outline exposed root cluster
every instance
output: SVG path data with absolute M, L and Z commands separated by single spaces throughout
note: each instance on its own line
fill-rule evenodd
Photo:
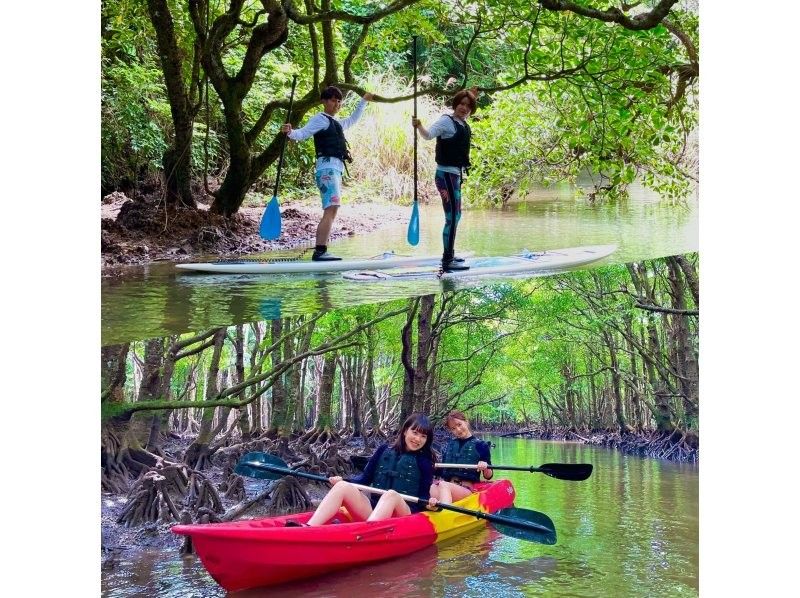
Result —
M 342 456 L 339 451 L 337 445 L 328 445 L 323 447 L 319 453 L 312 452 L 311 465 L 317 469 L 326 472 L 327 476 L 336 475 L 340 475 L 345 476 L 351 474 L 354 469 L 352 464 L 349 459 Z
M 678 429 L 670 433 L 661 433 L 655 432 L 645 435 L 633 433 L 613 434 L 608 436 L 599 443 L 610 448 L 615 448 L 627 453 L 643 456 L 680 462 L 697 462 L 699 458 L 699 443 L 697 436 L 683 432 Z
M 298 442 L 311 445 L 314 444 L 319 444 L 328 445 L 336 442 L 340 440 L 340 436 L 334 430 L 329 427 L 325 427 L 319 428 L 315 427 L 310 429 L 304 434 L 298 438 Z
M 146 523 L 154 523 L 159 521 L 164 523 L 179 519 L 180 514 L 169 492 L 170 483 L 167 478 L 157 470 L 153 470 L 144 474 L 132 488 L 129 501 L 116 521 L 128 527 L 130 527 Z
M 191 511 L 198 513 L 203 509 L 207 509 L 214 513 L 220 513 L 224 511 L 220 497 L 218 492 L 211 481 L 199 472 L 193 471 L 189 480 L 189 490 L 184 500 L 184 505 Z
M 617 449 L 624 453 L 679 462 L 689 462 L 696 463 L 699 459 L 699 439 L 696 434 L 676 429 L 672 432 L 651 432 L 645 433 L 632 431 L 600 430 L 581 432 L 564 428 L 547 428 L 535 426 L 525 430 L 504 434 L 504 436 L 524 436 L 541 439 L 564 440 L 579 440 L 588 444 Z
M 376 426 L 365 432 L 362 435 L 365 441 L 369 440 L 369 441 L 382 443 L 387 439 L 387 435 L 380 427 Z
M 288 476 L 279 480 L 274 488 L 273 499 L 269 507 L 269 513 L 276 515 L 307 511 L 313 506 L 310 498 L 300 483 L 295 477 Z
M 225 498 L 237 501 L 241 501 L 246 498 L 246 494 L 243 477 L 233 474 L 227 478 L 227 480 L 220 485 L 220 491 L 224 493 Z
M 131 489 L 130 480 L 137 477 L 163 461 L 156 455 L 142 449 L 131 449 L 123 441 L 123 437 L 112 430 L 105 430 L 101 442 L 101 487 L 103 491 L 121 494 L 126 493 Z

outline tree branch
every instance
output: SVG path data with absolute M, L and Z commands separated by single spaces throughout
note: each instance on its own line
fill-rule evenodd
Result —
M 366 15 L 359 15 L 339 10 L 325 10 L 312 15 L 304 15 L 299 13 L 292 0 L 283 0 L 283 6 L 289 18 L 293 21 L 299 24 L 310 24 L 320 22 L 336 20 L 350 22 L 358 24 L 368 24 L 373 23 L 389 15 L 397 12 L 409 6 L 418 2 L 420 0 L 396 0 L 383 9 Z
M 630 18 L 620 9 L 616 7 L 612 7 L 606 10 L 601 10 L 588 6 L 584 6 L 568 0 L 538 0 L 539 4 L 548 11 L 568 11 L 586 17 L 606 22 L 616 23 L 627 29 L 634 30 L 644 30 L 653 28 L 662 22 L 672 7 L 679 0 L 660 0 L 650 12 L 642 13 Z

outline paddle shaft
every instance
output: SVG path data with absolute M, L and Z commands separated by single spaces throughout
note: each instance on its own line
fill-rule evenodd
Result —
M 553 531 L 545 526 L 534 523 L 464 508 L 446 503 L 438 502 L 435 507 L 471 516 L 489 521 L 536 531 L 549 533 Z M 329 478 L 319 475 L 270 465 L 256 462 L 248 461 L 245 465 L 258 469 L 295 476 L 322 482 L 328 482 Z M 388 490 L 381 489 L 348 482 L 357 489 L 370 493 L 385 494 Z M 425 500 L 412 496 L 398 493 L 401 498 L 408 502 L 429 504 Z
M 494 470 L 507 470 L 543 473 L 549 476 L 561 479 L 572 480 L 581 480 L 586 479 L 591 475 L 592 469 L 592 464 L 571 464 L 549 463 L 538 467 L 534 466 L 514 466 L 490 465 L 486 468 Z M 478 469 L 477 464 L 464 464 L 436 463 L 435 468 L 468 469 Z
M 413 38 L 413 53 L 412 57 L 413 67 L 413 90 L 414 94 L 413 99 L 413 117 L 417 119 L 417 37 L 416 34 Z M 415 127 L 413 132 L 414 142 L 414 153 L 413 157 L 414 163 L 413 190 L 413 198 L 414 202 L 417 202 L 418 196 L 418 169 L 417 146 L 418 142 L 416 129 Z
M 488 465 L 486 469 L 499 470 L 513 470 L 518 471 L 541 472 L 549 471 L 533 466 L 502 466 Z M 466 469 L 478 469 L 477 464 L 463 464 L 441 463 L 436 463 L 434 467 L 439 468 Z
M 284 135 L 281 143 L 281 147 L 278 164 L 273 196 L 277 197 L 283 162 L 284 160 L 284 156 L 288 135 Z M 293 104 L 293 100 L 297 79 L 297 75 L 293 75 L 292 86 L 290 96 L 289 106 L 288 108 L 286 122 L 290 122 Z

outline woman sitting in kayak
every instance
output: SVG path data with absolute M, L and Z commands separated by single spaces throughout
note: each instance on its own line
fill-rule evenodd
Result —
M 438 478 L 431 488 L 430 495 L 442 502 L 449 503 L 463 499 L 473 491 L 473 485 L 480 481 L 481 473 L 486 480 L 493 478 L 493 471 L 490 467 L 491 461 L 489 444 L 475 438 L 472 434 L 469 423 L 464 413 L 453 409 L 445 418 L 445 425 L 454 437 L 447 442 L 443 452 L 442 463 L 476 464 L 478 469 L 442 469 L 437 472 Z
M 361 474 L 348 481 L 339 476 L 328 478 L 332 488 L 323 499 L 308 522 L 307 526 L 321 526 L 327 522 L 344 506 L 355 521 L 376 521 L 394 517 L 404 516 L 423 510 L 426 506 L 424 502 L 409 505 L 399 495 L 404 494 L 415 496 L 425 501 L 429 499 L 429 491 L 433 481 L 434 457 L 432 450 L 433 428 L 428 418 L 421 414 L 412 414 L 406 419 L 394 443 L 381 445 L 372 456 Z M 349 482 L 390 490 L 386 494 L 366 496 Z M 428 507 L 433 510 L 437 501 L 433 499 Z

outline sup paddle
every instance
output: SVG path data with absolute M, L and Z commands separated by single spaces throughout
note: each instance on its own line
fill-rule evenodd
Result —
M 273 195 L 265 210 L 261 220 L 259 232 L 261 237 L 268 240 L 275 240 L 281 235 L 281 217 L 278 200 L 278 191 L 282 167 L 287 140 L 287 136 L 283 135 Z M 293 76 L 289 105 L 287 115 L 286 122 L 290 121 L 297 76 Z
M 556 532 L 552 520 L 545 514 L 532 510 L 512 507 L 499 510 L 496 514 L 477 511 L 446 503 L 438 502 L 435 507 L 475 517 L 490 522 L 501 533 L 527 541 L 550 545 L 556 544 Z M 278 457 L 261 452 L 250 452 L 242 456 L 234 471 L 239 475 L 261 479 L 275 480 L 284 476 L 289 475 L 326 483 L 329 481 L 327 477 L 289 468 L 287 464 Z M 387 490 L 352 483 L 357 489 L 371 493 L 384 494 Z M 400 493 L 401 498 L 407 502 L 427 504 L 426 500 Z
M 576 481 L 581 481 L 587 479 L 591 474 L 594 467 L 590 464 L 570 464 L 548 463 L 538 467 L 534 466 L 510 466 L 490 465 L 488 469 L 497 470 L 504 470 L 525 471 L 533 473 L 543 473 L 551 477 L 563 480 Z M 460 464 L 436 463 L 435 468 L 470 469 L 477 469 L 477 465 L 473 464 Z
M 416 127 L 412 127 L 414 153 L 413 154 L 414 171 L 413 174 L 413 204 L 411 218 L 409 222 L 407 234 L 407 240 L 410 245 L 415 246 L 419 243 L 419 220 L 418 197 L 417 180 L 418 182 L 418 169 L 417 146 L 418 144 Z M 413 89 L 414 93 L 413 102 L 413 118 L 417 119 L 417 36 L 413 36 L 413 53 L 412 57 L 413 71 Z

